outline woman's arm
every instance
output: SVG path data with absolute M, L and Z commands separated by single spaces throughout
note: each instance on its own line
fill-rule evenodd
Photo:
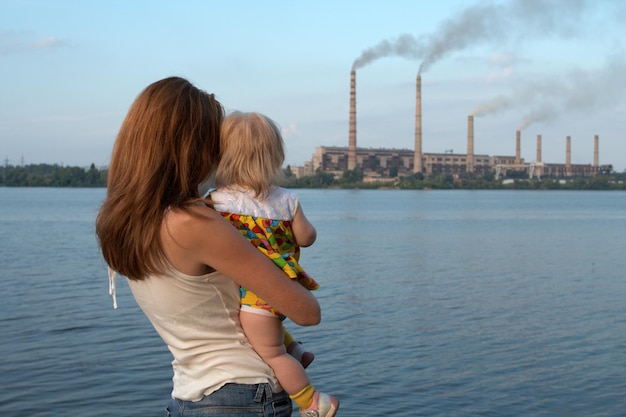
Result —
M 298 205 L 298 207 L 292 221 L 292 230 L 297 244 L 302 247 L 306 247 L 311 246 L 315 242 L 316 238 L 316 228 L 312 225 L 303 212 L 301 205 Z
M 238 284 L 248 288 L 297 324 L 305 326 L 318 324 L 321 319 L 320 305 L 314 295 L 295 281 L 287 278 L 283 271 L 252 245 L 229 223 L 213 210 L 206 207 L 194 206 L 189 210 L 193 213 L 186 213 L 181 210 L 171 211 L 166 220 L 172 238 L 180 249 L 172 251 L 177 260 L 191 268 L 206 265 L 225 274 Z M 176 267 L 180 269 L 176 262 L 172 262 L 167 250 L 168 260 Z

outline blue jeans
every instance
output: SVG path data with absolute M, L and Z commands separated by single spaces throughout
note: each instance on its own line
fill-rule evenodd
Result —
M 186 401 L 175 399 L 170 400 L 166 409 L 165 417 L 290 417 L 292 412 L 292 404 L 287 392 L 273 393 L 268 384 L 247 385 L 230 383 L 224 386 L 218 390 L 196 402 Z

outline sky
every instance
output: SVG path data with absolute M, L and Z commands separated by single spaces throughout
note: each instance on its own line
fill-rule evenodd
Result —
M 356 70 L 357 147 L 414 149 L 416 76 L 422 76 L 422 149 L 424 153 L 467 153 L 467 115 L 474 115 L 474 154 L 514 156 L 516 131 L 521 130 L 521 157 L 530 163 L 536 160 L 536 136 L 542 134 L 542 158 L 545 163 L 565 163 L 566 136 L 571 136 L 571 161 L 575 164 L 593 164 L 593 137 L 599 135 L 599 164 L 612 164 L 617 172 L 626 171 L 626 3 L 622 0 L 442 0 L 435 2 L 408 0 L 227 1 L 57 0 L 0 0 L 0 158 L 8 165 L 47 163 L 74 166 L 107 166 L 117 132 L 133 99 L 150 83 L 169 76 L 183 76 L 202 89 L 215 94 L 227 111 L 256 111 L 266 114 L 281 126 L 286 149 L 286 165 L 300 166 L 309 161 L 317 146 L 348 146 L 350 71 Z

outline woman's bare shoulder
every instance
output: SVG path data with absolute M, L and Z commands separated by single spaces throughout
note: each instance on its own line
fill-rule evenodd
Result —
M 194 228 L 209 224 L 211 221 L 221 217 L 216 211 L 209 207 L 204 205 L 196 205 L 184 208 L 176 208 L 168 210 L 163 221 L 168 225 L 180 227 L 189 227 Z
M 207 272 L 207 267 L 211 264 L 202 256 L 203 250 L 213 242 L 211 237 L 216 235 L 215 230 L 221 222 L 215 221 L 221 216 L 212 209 L 205 206 L 194 206 L 184 209 L 171 209 L 165 214 L 161 232 L 161 240 L 164 252 L 170 263 L 180 271 L 193 276 Z

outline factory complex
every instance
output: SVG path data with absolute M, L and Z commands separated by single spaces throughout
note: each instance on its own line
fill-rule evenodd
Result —
M 599 138 L 596 134 L 593 139 L 594 145 L 593 164 L 571 164 L 571 138 L 567 135 L 565 145 L 565 163 L 546 163 L 542 161 L 541 134 L 536 137 L 536 160 L 528 164 L 521 156 L 521 132 L 516 130 L 516 151 L 514 156 L 474 155 L 474 115 L 468 116 L 467 127 L 467 152 L 463 154 L 449 152 L 439 153 L 422 153 L 421 74 L 417 76 L 416 87 L 415 138 L 414 149 L 357 148 L 356 127 L 356 72 L 352 69 L 350 81 L 349 139 L 347 147 L 333 147 L 321 146 L 316 148 L 311 160 L 300 167 L 291 166 L 292 172 L 298 177 L 313 175 L 317 170 L 332 173 L 339 177 L 347 170 L 360 170 L 363 174 L 364 181 L 384 181 L 415 174 L 421 174 L 426 177 L 439 172 L 456 176 L 463 174 L 480 176 L 492 170 L 497 178 L 506 176 L 508 171 L 524 171 L 528 178 L 540 178 L 544 177 L 563 178 L 574 176 L 591 176 L 601 172 L 611 172 L 612 165 L 599 165 Z

